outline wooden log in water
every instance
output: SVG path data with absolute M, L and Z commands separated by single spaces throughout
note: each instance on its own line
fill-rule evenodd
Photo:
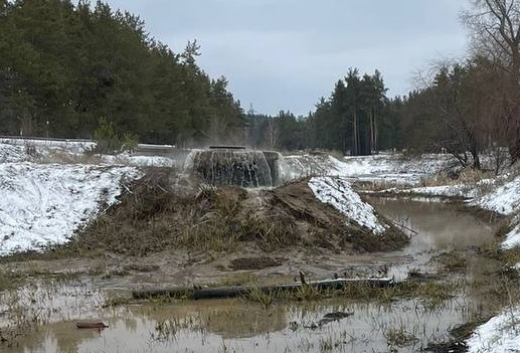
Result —
M 376 278 L 354 279 L 339 278 L 330 280 L 314 281 L 309 281 L 306 283 L 299 282 L 279 285 L 255 287 L 251 286 L 229 286 L 223 287 L 201 288 L 176 287 L 172 288 L 133 290 L 132 294 L 134 299 L 148 299 L 161 297 L 184 298 L 194 300 L 205 299 L 228 298 L 246 296 L 256 291 L 269 294 L 284 292 L 295 292 L 306 286 L 319 290 L 340 290 L 350 285 L 365 285 L 369 287 L 386 287 L 394 285 L 395 283 L 393 278 Z
M 102 322 L 79 322 L 75 324 L 78 329 L 104 329 L 110 327 Z

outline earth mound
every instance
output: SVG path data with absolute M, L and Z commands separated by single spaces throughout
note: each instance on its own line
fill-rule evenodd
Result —
M 315 197 L 306 180 L 301 180 L 273 189 L 245 189 L 232 186 L 214 187 L 201 185 L 197 188 L 190 188 L 177 185 L 171 182 L 173 178 L 172 171 L 168 169 L 150 171 L 142 178 L 132 183 L 121 196 L 119 204 L 110 207 L 107 212 L 94 220 L 74 237 L 69 246 L 82 251 L 101 251 L 136 256 L 142 256 L 170 249 L 174 250 L 232 252 L 244 246 L 254 246 L 266 252 L 290 247 L 295 248 L 301 247 L 318 251 L 346 252 L 351 253 L 395 250 L 405 245 L 408 240 L 404 234 L 386 221 L 386 233 L 375 234 L 365 227 L 354 225 L 334 208 L 321 202 Z

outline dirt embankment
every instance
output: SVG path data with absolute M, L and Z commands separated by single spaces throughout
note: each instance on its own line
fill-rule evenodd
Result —
M 296 182 L 271 190 L 247 190 L 236 187 L 225 187 L 217 188 L 200 186 L 197 190 L 181 187 L 170 182 L 170 172 L 163 170 L 150 173 L 133 184 L 121 198 L 121 203 L 110 208 L 79 233 L 70 246 L 79 250 L 100 251 L 133 256 L 144 256 L 169 249 L 182 249 L 198 251 L 233 252 L 242 247 L 254 246 L 265 252 L 291 247 L 350 253 L 396 250 L 406 244 L 407 238 L 392 226 L 384 235 L 374 235 L 367 229 L 346 224 L 344 217 L 333 208 L 317 200 L 305 181 Z
M 331 206 L 321 203 L 314 195 L 306 181 L 299 181 L 271 190 L 251 189 L 247 190 L 236 187 L 208 187 L 190 188 L 177 185 L 171 181 L 173 176 L 169 169 L 155 169 L 141 179 L 126 187 L 119 204 L 111 207 L 74 236 L 68 244 L 51 249 L 43 253 L 19 254 L 3 259 L 1 266 L 30 274 L 37 273 L 100 276 L 102 287 L 135 288 L 154 286 L 216 283 L 245 284 L 261 279 L 262 283 L 286 282 L 301 271 L 313 278 L 324 278 L 336 273 L 359 273 L 352 268 L 360 266 L 372 275 L 380 271 L 381 257 L 373 252 L 397 250 L 407 244 L 408 238 L 389 223 L 387 232 L 377 236 L 365 228 L 347 223 L 345 217 Z M 401 261 L 399 256 L 392 261 Z

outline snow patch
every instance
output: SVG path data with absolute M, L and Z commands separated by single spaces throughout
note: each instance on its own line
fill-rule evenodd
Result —
M 5 255 L 16 251 L 39 250 L 46 246 L 66 243 L 80 227 L 84 225 L 103 208 L 115 204 L 121 192 L 121 182 L 138 178 L 142 175 L 137 169 L 129 167 L 110 167 L 78 165 L 63 165 L 53 164 L 45 165 L 26 162 L 14 164 L 0 164 L 0 192 L 2 196 L 0 200 L 0 255 Z
M 518 177 L 513 180 L 498 188 L 496 190 L 477 201 L 478 206 L 505 215 L 510 215 L 520 211 L 520 177 Z
M 125 165 L 137 167 L 173 167 L 177 165 L 176 160 L 167 157 L 157 156 L 150 156 L 132 155 L 128 153 L 123 153 L 116 155 L 99 155 L 102 163 L 114 165 Z
M 513 220 L 510 225 L 512 228 L 505 236 L 505 240 L 503 241 L 502 246 L 503 248 L 508 250 L 520 246 L 520 214 L 513 219 Z
M 324 154 L 310 154 L 285 156 L 283 170 L 287 172 L 288 178 L 295 178 L 303 176 L 323 175 L 332 176 L 338 176 L 354 178 L 358 181 L 387 182 L 414 185 L 418 184 L 423 177 L 431 176 L 440 171 L 454 165 L 454 158 L 450 155 L 426 154 L 420 157 L 414 158 L 406 158 L 401 154 L 392 154 L 382 153 L 377 155 L 358 157 L 344 157 L 340 159 Z
M 468 199 L 472 199 L 482 194 L 484 189 L 495 183 L 493 179 L 483 179 L 476 183 L 464 183 L 460 184 L 446 185 L 423 187 L 418 187 L 406 189 L 394 188 L 383 190 L 382 193 L 389 192 L 387 193 L 406 194 L 416 194 L 441 197 L 460 197 Z
M 309 180 L 308 184 L 315 195 L 320 201 L 331 205 L 354 222 L 369 229 L 376 234 L 381 234 L 385 232 L 385 227 L 379 222 L 372 206 L 361 200 L 360 196 L 353 190 L 350 183 L 345 178 L 335 177 L 314 177 Z
M 0 163 L 14 163 L 23 162 L 29 160 L 30 158 L 25 149 L 24 146 L 14 146 L 7 144 L 5 144 L 0 141 Z
M 73 154 L 81 154 L 96 146 L 96 141 L 84 140 L 57 140 L 35 139 L 7 138 L 0 138 L 0 144 L 8 144 L 12 146 L 35 148 L 37 152 L 46 155 L 56 151 Z
M 520 315 L 520 308 L 516 308 L 511 311 L 507 311 L 491 319 L 486 323 L 478 327 L 471 337 L 466 342 L 468 346 L 468 353 L 503 353 L 518 352 L 520 345 L 520 322 L 517 320 Z

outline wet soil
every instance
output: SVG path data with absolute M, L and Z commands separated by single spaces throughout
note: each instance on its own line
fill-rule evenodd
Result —
M 49 260 L 35 260 L 2 264 L 4 270 L 45 279 L 51 274 L 63 274 L 75 284 L 71 286 L 69 280 L 52 285 L 49 293 L 44 291 L 34 298 L 34 288 L 49 288 L 44 286 L 28 287 L 23 293 L 28 303 L 35 302 L 49 314 L 47 324 L 8 352 L 101 351 L 169 352 L 173 349 L 190 352 L 219 351 L 297 352 L 332 351 L 346 352 L 381 351 L 405 352 L 420 351 L 435 342 L 444 342 L 450 339 L 449 329 L 487 314 L 486 299 L 477 292 L 455 291 L 451 300 L 442 300 L 434 306 L 420 299 L 401 299 L 382 304 L 369 296 L 364 300 L 336 299 L 304 304 L 277 303 L 267 306 L 243 300 L 176 303 L 172 305 L 146 304 L 103 308 L 112 296 L 119 297 L 130 289 L 161 287 L 165 285 L 279 283 L 290 282 L 301 270 L 311 278 L 330 278 L 336 273 L 352 276 L 390 275 L 403 280 L 411 272 L 426 282 L 451 280 L 463 275 L 458 268 L 454 273 L 443 268 L 443 257 L 452 252 L 460 253 L 466 261 L 463 271 L 470 276 L 486 278 L 495 271 L 495 264 L 485 265 L 490 259 L 480 258 L 476 249 L 493 238 L 494 226 L 480 221 L 470 214 L 457 212 L 453 205 L 445 204 L 371 198 L 371 202 L 378 211 L 411 236 L 410 245 L 403 250 L 373 253 L 348 251 L 334 252 L 326 248 L 292 247 L 273 250 L 267 253 L 258 243 L 252 241 L 241 244 L 235 251 L 225 255 L 192 250 L 170 249 L 141 256 L 107 253 L 102 256 Z M 74 325 L 77 321 L 94 320 L 108 324 L 108 328 L 102 331 L 77 331 Z

